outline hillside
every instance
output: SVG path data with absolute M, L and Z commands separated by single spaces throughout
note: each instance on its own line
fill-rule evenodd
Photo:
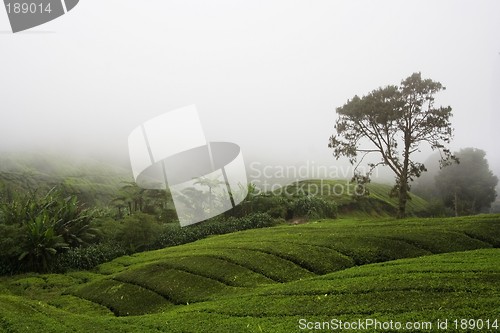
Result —
M 62 189 L 65 193 L 77 195 L 80 201 L 89 206 L 106 206 L 115 198 L 120 187 L 133 179 L 130 171 L 108 163 L 94 159 L 37 153 L 0 153 L 0 196 L 9 196 L 13 193 L 21 194 L 33 191 L 44 193 L 56 186 Z M 298 194 L 308 194 L 317 195 L 328 201 L 333 201 L 338 205 L 340 214 L 344 216 L 353 216 L 364 217 L 368 216 L 381 217 L 395 216 L 397 209 L 397 199 L 389 196 L 391 185 L 372 183 L 368 184 L 369 196 L 357 200 L 353 197 L 355 187 L 346 180 L 304 180 L 285 186 L 274 192 L 293 195 Z M 407 205 L 408 215 L 420 215 L 427 209 L 427 201 L 411 193 L 411 198 Z
M 288 185 L 275 192 L 293 195 L 299 193 L 317 195 L 326 200 L 336 202 L 339 207 L 339 212 L 345 216 L 375 216 L 379 217 L 390 216 L 394 216 L 397 211 L 397 198 L 391 197 L 389 194 L 392 188 L 391 185 L 376 183 L 370 183 L 367 185 L 368 195 L 359 199 L 354 198 L 355 189 L 353 184 L 349 184 L 349 180 L 305 180 Z M 423 213 L 427 207 L 427 201 L 416 195 L 410 193 L 410 199 L 407 204 L 407 213 L 410 215 L 418 215 Z
M 35 191 L 39 193 L 44 193 L 56 186 L 71 194 L 76 194 L 81 201 L 90 206 L 102 206 L 108 204 L 124 181 L 132 180 L 129 172 L 114 165 L 91 159 L 79 159 L 71 157 L 38 153 L 0 153 L 0 195 L 8 196 L 14 193 L 20 194 Z
M 93 271 L 42 275 L 32 274 L 0 279 L 0 332 L 21 332 L 39 330 L 51 332 L 86 331 L 117 332 L 297 332 L 300 318 L 315 321 L 323 321 L 332 319 L 355 320 L 368 317 L 383 320 L 428 320 L 462 318 L 466 315 L 472 318 L 496 318 L 500 304 L 500 215 L 486 215 L 474 217 L 441 219 L 373 220 L 352 219 L 324 220 L 306 224 L 245 231 L 221 236 L 215 236 L 189 244 L 122 257 L 98 267 Z

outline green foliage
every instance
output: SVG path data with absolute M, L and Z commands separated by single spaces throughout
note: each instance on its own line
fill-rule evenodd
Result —
M 97 218 L 92 225 L 98 230 L 97 237 L 98 243 L 87 246 L 72 248 L 58 255 L 56 259 L 50 266 L 50 270 L 61 272 L 74 269 L 89 269 L 123 255 L 148 250 L 174 246 L 192 242 L 213 235 L 224 234 L 236 231 L 257 228 L 261 228 L 276 225 L 276 221 L 266 214 L 255 214 L 242 218 L 218 218 L 198 224 L 182 228 L 176 224 L 163 224 L 157 221 L 153 216 L 141 213 L 137 213 L 118 221 L 108 217 Z M 7 272 L 12 270 L 9 261 L 0 262 L 0 268 Z
M 495 188 L 498 183 L 498 179 L 489 168 L 486 158 L 486 154 L 483 150 L 471 148 L 467 148 L 459 151 L 456 155 L 461 164 L 450 165 L 442 169 L 435 179 L 436 187 L 441 196 L 446 207 L 454 210 L 455 215 L 464 215 L 477 214 L 481 212 L 488 212 L 491 205 L 495 200 L 497 194 Z
M 89 243 L 92 241 L 95 236 L 96 230 L 89 227 L 94 217 L 92 211 L 84 209 L 82 209 L 77 200 L 77 196 L 70 196 L 63 199 L 55 199 L 55 204 L 52 211 L 46 213 L 52 215 L 52 219 L 56 219 L 54 229 L 64 240 L 69 246 L 74 247 Z
M 294 216 L 299 217 L 305 217 L 313 219 L 322 218 L 336 218 L 337 209 L 336 205 L 332 202 L 328 202 L 320 197 L 307 195 L 298 198 L 294 200 L 292 205 L 292 209 Z
M 158 294 L 142 287 L 132 284 L 111 280 L 99 280 L 79 288 L 74 291 L 75 295 L 92 301 L 107 307 L 118 316 L 124 316 L 142 314 L 151 312 L 155 312 L 161 309 L 169 307 L 171 304 Z
M 367 189 L 367 195 L 358 197 L 355 195 L 356 185 L 346 180 L 306 180 L 295 182 L 280 189 L 277 192 L 286 194 L 292 204 L 294 200 L 307 196 L 314 197 L 318 197 L 335 207 L 341 217 L 352 216 L 377 217 L 395 215 L 397 212 L 398 203 L 397 199 L 390 197 L 389 192 L 392 186 L 378 183 L 370 183 L 366 185 Z M 409 215 L 420 215 L 427 209 L 427 202 L 420 197 L 410 194 L 411 199 L 407 205 L 407 211 Z M 291 207 L 287 207 L 291 215 L 287 217 L 292 219 L 293 216 Z M 326 218 L 326 216 L 318 216 L 315 218 Z
M 238 206 L 227 212 L 227 215 L 240 216 L 244 216 L 250 214 L 259 212 L 268 214 L 274 218 L 289 218 L 290 203 L 290 199 L 281 195 L 276 195 L 272 193 L 258 194 L 249 193 L 246 199 Z
M 60 255 L 52 266 L 53 271 L 65 271 L 69 269 L 89 269 L 122 255 L 148 250 L 170 247 L 196 241 L 214 235 L 230 233 L 236 231 L 257 228 L 269 227 L 274 225 L 278 222 L 266 214 L 254 214 L 241 218 L 216 218 L 208 221 L 183 228 L 176 224 L 161 224 L 153 216 L 141 213 L 137 213 L 120 220 L 109 218 L 97 218 L 92 224 L 100 231 L 97 235 L 98 244 L 71 249 Z
M 289 282 L 347 269 L 351 267 L 412 257 L 417 257 L 439 253 L 472 250 L 500 245 L 500 220 L 498 216 L 486 216 L 481 218 L 457 220 L 451 219 L 374 220 L 370 221 L 348 220 L 325 221 L 295 226 L 286 225 L 265 229 L 255 229 L 206 239 L 176 247 L 171 247 L 152 252 L 146 252 L 116 259 L 99 267 L 97 271 L 107 274 L 107 279 L 138 285 L 161 295 L 174 304 L 196 303 L 237 294 L 243 297 L 248 287 L 272 285 L 276 282 Z M 96 294 L 79 295 L 90 300 Z M 120 306 L 120 302 L 109 305 L 115 307 Z
M 95 230 L 89 227 L 93 218 L 92 211 L 83 209 L 79 206 L 75 196 L 63 197 L 60 192 L 53 189 L 40 198 L 33 193 L 22 198 L 14 198 L 10 201 L 0 202 L 0 226 L 6 233 L 1 235 L 0 246 L 7 247 L 13 240 L 17 240 L 19 245 L 11 244 L 11 248 L 2 253 L 2 262 L 10 263 L 10 267 L 17 267 L 14 262 L 17 258 L 21 263 L 20 269 L 26 270 L 47 271 L 51 262 L 57 254 L 63 252 L 70 247 L 75 247 L 83 245 L 91 241 L 95 234 Z
M 47 271 L 50 263 L 57 253 L 69 248 L 68 244 L 63 242 L 64 238 L 60 235 L 56 234 L 53 221 L 47 212 L 45 211 L 35 216 L 33 220 L 26 221 L 27 227 L 27 236 L 23 247 L 24 251 L 19 255 L 19 260 L 25 262 L 28 268 L 37 271 Z
M 398 198 L 398 217 L 405 217 L 409 188 L 409 182 L 418 177 L 426 170 L 424 165 L 414 160 L 411 155 L 421 149 L 420 145 L 424 143 L 442 152 L 444 156 L 442 163 L 447 163 L 448 159 L 453 158 L 449 150 L 444 147 L 452 139 L 451 115 L 451 107 L 434 107 L 434 95 L 445 89 L 440 83 L 427 79 L 422 79 L 420 73 L 415 73 L 401 82 L 401 86 L 389 86 L 375 90 L 363 97 L 355 96 L 344 105 L 336 110 L 339 117 L 335 124 L 336 134 L 330 137 L 328 146 L 333 149 L 334 155 L 337 159 L 343 156 L 348 158 L 351 164 L 356 164 L 356 170 L 367 154 L 373 153 L 380 154 L 381 162 L 369 164 L 370 170 L 366 175 L 362 175 L 355 171 L 354 179 L 363 179 L 365 184 L 370 175 L 377 166 L 382 165 L 388 166 L 395 173 L 396 181 L 393 192 Z
M 239 264 L 233 263 L 221 258 L 208 255 L 198 255 L 194 256 L 170 256 L 161 261 L 161 266 L 164 269 L 173 269 L 182 271 L 196 275 L 205 277 L 222 283 L 229 286 L 238 287 L 249 287 L 269 283 L 274 283 L 275 281 Z M 145 267 L 147 271 L 151 268 Z
M 182 228 L 177 225 L 168 226 L 166 231 L 162 234 L 152 248 L 160 248 L 174 246 L 191 242 L 204 238 L 211 235 L 217 235 L 229 233 L 237 231 L 249 229 L 269 227 L 278 224 L 270 215 L 263 213 L 257 213 L 238 218 L 234 217 L 230 217 L 226 219 L 222 218 L 215 218 L 205 222 L 189 226 Z
M 465 314 L 474 318 L 496 318 L 499 305 L 500 258 L 498 249 L 490 248 L 500 246 L 500 216 L 484 215 L 470 217 L 441 219 L 331 220 L 292 226 L 284 225 L 266 229 L 249 230 L 205 239 L 194 243 L 122 257 L 98 267 L 96 273 L 72 272 L 63 275 L 51 274 L 43 275 L 33 274 L 0 279 L 0 306 L 2 310 L 0 330 L 19 332 L 25 331 L 27 325 L 32 331 L 75 332 L 101 331 L 148 332 L 191 332 L 195 331 L 240 332 L 252 331 L 295 332 L 300 318 L 316 321 L 334 318 L 350 321 L 368 317 L 384 321 L 432 321 L 459 318 Z M 121 318 L 109 316 L 110 311 Z
M 155 263 L 146 266 L 139 270 L 128 270 L 115 276 L 114 279 L 120 281 L 142 286 L 164 297 L 174 304 L 178 305 L 198 302 L 208 300 L 213 296 L 219 294 L 231 294 L 238 291 L 239 289 L 208 277 L 190 273 L 180 270 L 170 269 L 160 264 Z
M 130 178 L 129 171 L 97 161 L 88 160 L 81 160 L 67 156 L 42 153 L 10 153 L 2 152 L 0 159 L 0 182 L 4 188 L 0 184 L 0 196 L 10 202 L 14 193 L 28 193 L 36 190 L 40 193 L 46 193 L 56 185 L 64 197 L 75 195 L 79 202 L 89 207 L 97 206 L 102 207 L 108 204 L 119 188 L 120 182 Z
M 0 223 L 0 275 L 14 274 L 19 268 L 19 262 L 18 258 L 21 253 L 23 253 L 23 246 L 24 238 L 27 232 L 27 227 L 22 225 L 9 225 Z
M 316 278 L 263 288 L 247 295 L 226 298 L 219 301 L 202 304 L 195 310 L 213 312 L 222 316 L 230 316 L 235 322 L 238 317 L 266 318 L 277 324 L 278 320 L 271 320 L 277 317 L 282 321 L 287 322 L 286 327 L 278 331 L 296 331 L 292 328 L 297 325 L 297 318 L 331 318 L 338 318 L 356 320 L 367 314 L 379 317 L 400 318 L 406 315 L 426 320 L 446 317 L 463 311 L 468 313 L 482 304 L 480 313 L 495 313 L 490 306 L 499 302 L 493 300 L 500 287 L 496 282 L 500 275 L 498 268 L 498 250 L 483 250 L 465 253 L 457 253 L 413 259 L 405 259 L 386 264 L 379 264 L 350 269 Z M 476 295 L 469 298 L 464 295 Z M 478 294 L 483 301 L 479 301 Z
M 122 218 L 126 215 L 129 215 L 137 213 L 145 213 L 157 216 L 159 220 L 170 221 L 176 217 L 172 199 L 170 194 L 168 191 L 155 189 L 144 189 L 140 187 L 134 182 L 121 182 L 123 184 L 110 203 L 117 209 L 116 218 Z M 175 214 L 171 214 L 173 210 Z
M 65 252 L 57 256 L 57 257 L 51 266 L 51 270 L 57 272 L 63 272 L 69 270 L 82 270 L 91 269 L 98 265 L 112 260 L 128 253 L 125 247 L 124 248 L 121 244 L 108 242 L 106 243 L 100 243 L 87 246 L 72 248 Z
M 446 207 L 442 200 L 436 199 L 432 199 L 434 200 L 429 201 L 425 210 L 419 213 L 418 216 L 425 217 L 443 217 L 452 216 L 453 212 L 450 208 Z
M 95 231 L 89 227 L 93 217 L 92 211 L 86 209 L 82 209 L 77 200 L 76 196 L 63 197 L 56 189 L 52 189 L 45 195 L 38 198 L 34 192 L 21 198 L 9 201 L 0 202 L 0 209 L 2 218 L 1 222 L 8 225 L 27 225 L 30 223 L 34 223 L 37 217 L 43 216 L 43 221 L 37 224 L 43 224 L 53 229 L 56 234 L 63 237 L 64 242 L 73 247 L 89 242 L 94 236 Z
M 114 238 L 116 241 L 124 247 L 129 249 L 130 252 L 142 251 L 152 244 L 156 242 L 160 234 L 165 230 L 165 226 L 159 223 L 153 216 L 142 213 L 137 213 L 127 217 L 117 223 L 117 231 Z
M 282 188 L 285 191 L 280 191 L 264 193 L 257 193 L 253 184 L 249 185 L 249 193 L 245 200 L 238 206 L 226 214 L 232 216 L 243 216 L 253 213 L 265 213 L 275 218 L 290 219 L 295 217 L 318 218 L 336 218 L 337 206 L 335 200 L 328 200 L 319 195 L 314 194 L 310 194 L 302 188 L 299 188 L 293 189 L 293 185 Z M 292 188 L 292 191 L 287 191 Z
M 24 239 L 24 236 L 27 232 L 27 225 L 9 225 L 0 223 L 0 251 L 1 257 L 13 257 L 18 256 L 21 252 L 21 246 Z
M 497 196 L 496 202 L 492 203 L 490 212 L 493 214 L 499 214 L 500 212 L 500 198 Z M 500 192 L 498 188 L 497 189 L 497 195 Z

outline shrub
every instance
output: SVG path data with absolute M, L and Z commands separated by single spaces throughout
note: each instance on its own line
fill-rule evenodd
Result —
M 418 216 L 421 217 L 442 217 L 453 216 L 454 214 L 453 210 L 450 208 L 445 206 L 445 205 L 442 200 L 436 199 L 434 199 L 427 204 L 426 209 L 421 212 L 419 212 Z
M 258 228 L 269 227 L 277 224 L 277 221 L 268 214 L 264 213 L 257 213 L 242 217 L 230 217 L 226 219 L 221 217 L 217 217 L 208 221 L 182 228 L 177 225 L 168 226 L 166 231 L 161 235 L 156 243 L 151 247 L 155 249 L 179 245 L 195 241 L 206 237 L 212 235 L 224 234 L 242 230 Z
M 260 213 L 265 213 L 274 218 L 289 219 L 296 217 L 319 218 L 335 218 L 337 214 L 337 206 L 334 202 L 328 201 L 318 196 L 310 195 L 303 191 L 299 191 L 293 195 L 288 195 L 285 190 L 285 194 L 278 194 L 270 192 L 257 195 L 250 193 L 244 201 L 239 205 L 226 213 L 226 216 L 244 217 L 249 214 Z
M 125 248 L 119 244 L 113 243 L 101 243 L 99 244 L 95 244 L 85 247 L 71 248 L 66 252 L 58 255 L 51 266 L 51 270 L 55 272 L 64 272 L 70 269 L 81 270 L 85 270 L 90 269 L 98 265 L 112 260 L 118 257 L 128 254 Z
M 121 225 L 116 235 L 116 241 L 131 252 L 135 252 L 142 251 L 146 249 L 157 240 L 162 231 L 166 228 L 154 218 L 154 216 L 142 213 L 137 213 L 127 217 L 119 222 Z
M 252 197 L 248 203 L 251 207 L 251 212 L 254 213 L 260 212 L 261 213 L 266 213 L 275 218 L 287 218 L 290 207 L 290 199 L 283 196 L 275 195 L 269 194 L 271 195 L 258 195 L 253 198 Z
M 17 263 L 8 258 L 0 258 L 0 276 L 7 275 L 11 275 L 16 274 L 19 270 Z
M 0 256 L 10 258 L 17 258 L 22 252 L 22 243 L 24 240 L 24 236 L 26 232 L 26 226 L 18 225 L 8 225 L 0 223 Z
M 70 247 L 77 247 L 90 241 L 94 236 L 95 231 L 89 227 L 93 217 L 93 213 L 80 207 L 75 196 L 63 197 L 61 193 L 53 189 L 43 196 L 36 196 L 34 192 L 21 198 L 12 198 L 0 203 L 0 224 L 3 231 L 0 235 L 0 248 L 5 251 L 1 252 L 3 257 L 2 261 L 12 263 L 16 260 L 21 261 L 21 265 L 15 265 L 21 270 L 27 270 L 46 271 L 57 254 L 64 251 Z M 10 243 L 14 240 L 15 244 Z
M 306 195 L 308 196 L 302 196 L 294 200 L 292 206 L 293 216 L 296 217 L 319 218 L 335 218 L 337 213 L 337 207 L 334 203 L 328 202 L 321 198 L 316 196 Z

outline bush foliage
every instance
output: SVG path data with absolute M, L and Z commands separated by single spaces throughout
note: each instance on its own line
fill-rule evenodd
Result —
M 34 192 L 22 197 L 0 202 L 0 230 L 4 231 L 0 240 L 1 253 L 0 258 L 0 271 L 20 271 L 31 270 L 43 272 L 49 270 L 51 263 L 58 254 L 64 252 L 70 248 L 81 246 L 91 242 L 97 232 L 89 226 L 94 217 L 92 211 L 81 207 L 78 203 L 76 196 L 64 197 L 58 190 L 52 189 L 42 196 L 38 196 Z
M 42 195 L 31 193 L 25 196 L 0 198 L 0 274 L 11 274 L 28 271 L 47 272 L 51 271 L 60 272 L 72 269 L 89 269 L 122 255 L 189 243 L 209 236 L 229 233 L 242 230 L 274 226 L 284 219 L 301 218 L 313 219 L 320 218 L 335 218 L 337 211 L 336 204 L 318 196 L 313 196 L 306 193 L 292 196 L 269 193 L 256 195 L 251 185 L 250 193 L 242 203 L 230 211 L 209 220 L 187 227 L 181 228 L 172 214 L 166 214 L 171 205 L 165 201 L 168 196 L 164 193 L 143 191 L 135 185 L 127 184 L 125 190 L 116 194 L 133 193 L 128 197 L 119 197 L 110 203 L 109 209 L 84 209 L 75 195 L 67 195 L 65 191 L 53 189 Z M 117 214 L 113 207 L 119 209 Z

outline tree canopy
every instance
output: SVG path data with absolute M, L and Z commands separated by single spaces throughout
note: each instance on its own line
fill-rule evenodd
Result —
M 473 148 L 467 148 L 459 151 L 456 155 L 460 159 L 460 164 L 448 166 L 442 169 L 435 179 L 436 188 L 441 195 L 446 206 L 454 209 L 455 215 L 465 215 L 476 214 L 490 208 L 496 197 L 496 192 L 495 188 L 498 183 L 498 178 L 492 172 L 489 167 L 485 151 Z
M 392 85 L 377 89 L 362 97 L 355 96 L 344 105 L 336 109 L 338 116 L 335 126 L 336 133 L 330 137 L 328 146 L 333 149 L 333 154 L 337 159 L 343 156 L 348 158 L 351 164 L 356 164 L 354 179 L 360 182 L 366 182 L 375 168 L 380 165 L 388 166 L 394 172 L 396 180 L 392 193 L 399 198 L 398 217 L 404 218 L 410 187 L 409 182 L 426 170 L 424 164 L 416 161 L 411 154 L 420 151 L 422 144 L 427 144 L 434 150 L 438 150 L 441 155 L 441 165 L 446 165 L 454 157 L 446 146 L 452 139 L 453 131 L 450 120 L 452 116 L 452 110 L 450 106 L 435 106 L 435 95 L 446 88 L 440 83 L 429 79 L 422 79 L 421 73 L 415 73 L 402 81 L 400 86 Z M 358 167 L 369 153 L 378 153 L 382 159 L 377 163 L 369 163 L 370 171 L 363 175 L 357 172 Z

